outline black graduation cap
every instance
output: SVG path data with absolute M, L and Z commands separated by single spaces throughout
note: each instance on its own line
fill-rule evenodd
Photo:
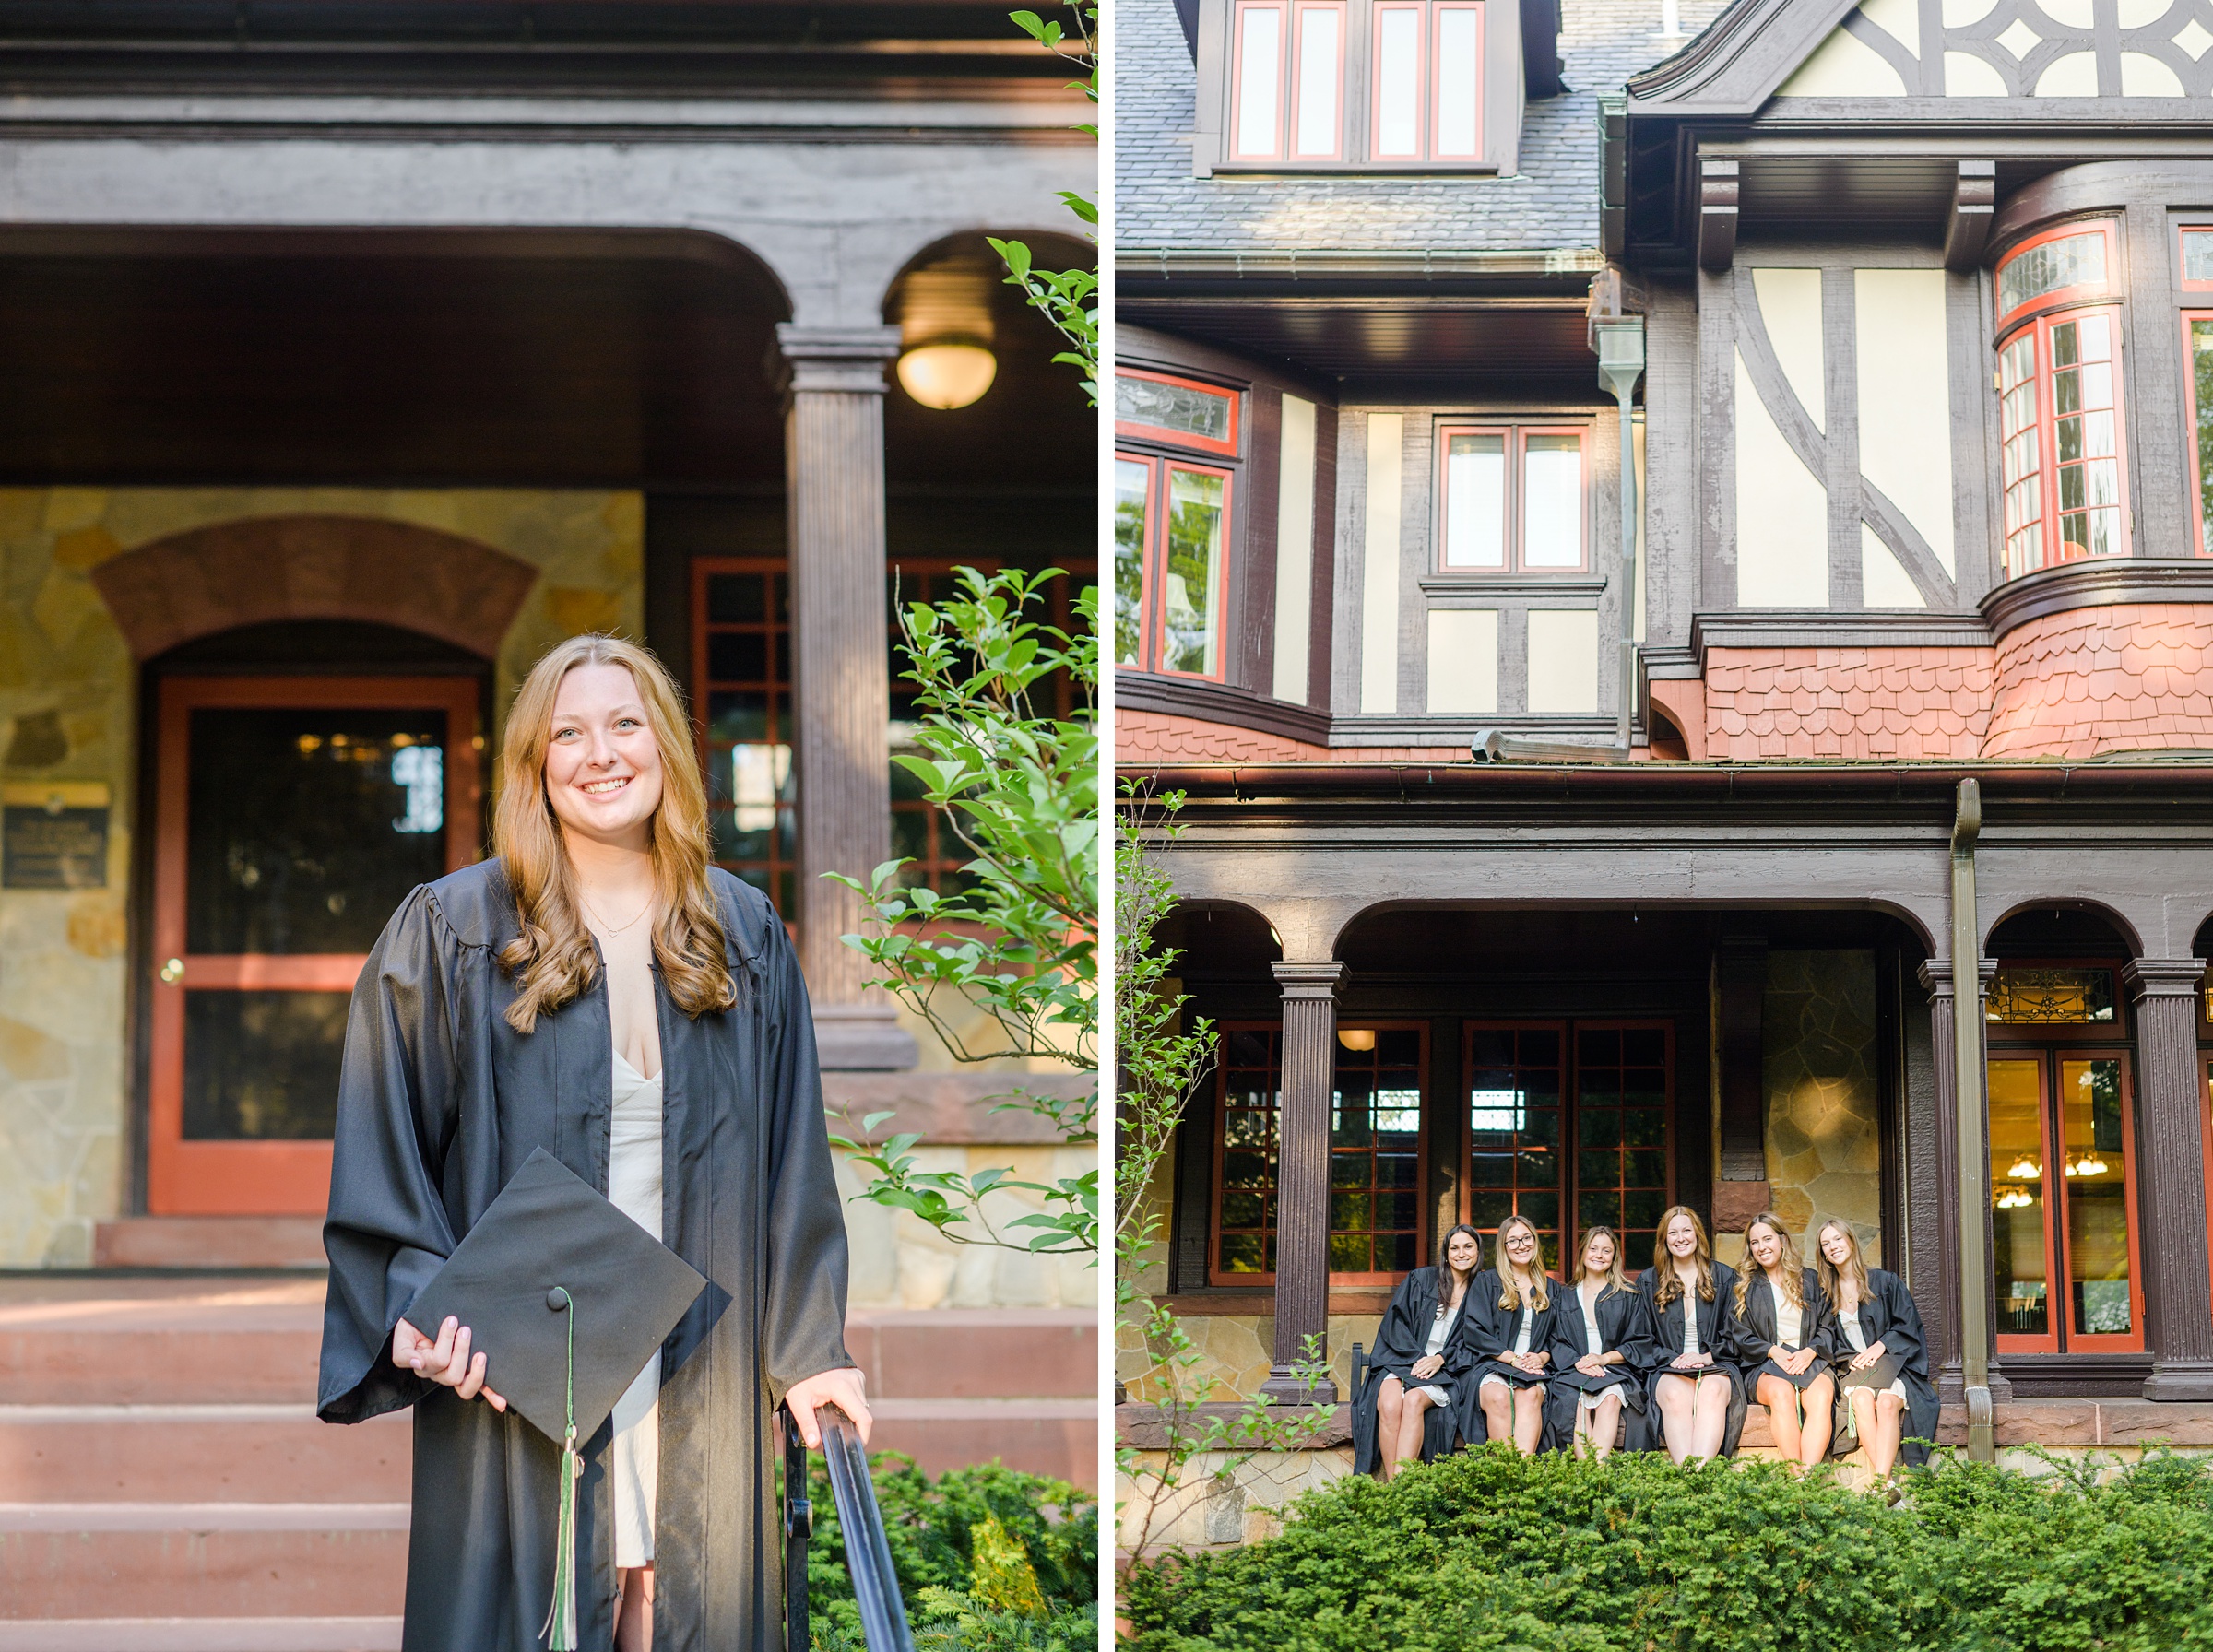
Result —
M 559 1444 L 569 1428 L 572 1371 L 577 1442 L 587 1441 L 707 1284 L 705 1279 L 540 1147 L 517 1171 L 407 1312 L 409 1321 L 432 1338 L 447 1315 L 472 1328 L 472 1350 L 488 1354 L 486 1382 L 522 1416 Z

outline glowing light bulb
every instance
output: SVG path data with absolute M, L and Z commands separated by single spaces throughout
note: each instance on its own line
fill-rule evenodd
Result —
M 897 377 L 908 395 L 920 405 L 939 410 L 954 410 L 975 403 L 990 388 L 996 375 L 996 358 L 990 350 L 976 343 L 954 341 L 922 345 L 905 351 L 897 360 Z

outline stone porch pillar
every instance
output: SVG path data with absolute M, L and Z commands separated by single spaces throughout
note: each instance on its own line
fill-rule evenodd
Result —
M 1940 1400 L 1947 1405 L 1964 1405 L 1963 1354 L 1959 1268 L 1959 1168 L 1954 1021 L 1954 978 L 1951 961 L 1930 959 L 1920 966 L 1920 980 L 1931 995 L 1932 1060 L 1935 1067 L 1938 1195 L 1938 1299 L 1934 1302 L 1916 1296 L 1937 1358 L 1935 1374 Z M 1989 1303 L 1985 1320 L 1992 1328 L 1988 1386 L 1994 1403 L 2012 1398 L 2011 1384 L 2001 1370 L 1994 1347 L 1994 1275 L 1980 1282 Z M 1987 1153 L 1987 1078 L 1975 1097 L 1968 1099 L 1982 1115 L 1982 1138 Z M 1988 1205 L 1970 1216 L 1985 1223 L 1984 1255 L 1992 1255 L 1994 1233 Z M 1996 967 L 1995 960 L 1980 960 L 1978 998 L 1984 997 Z M 1977 1068 L 1986 1074 L 1986 1060 Z
M 1296 1367 L 1308 1336 L 1327 1357 L 1327 1301 L 1331 1094 L 1333 1090 L 1336 1003 L 1345 970 L 1341 962 L 1277 962 L 1272 966 L 1283 994 L 1282 1099 L 1278 1142 L 1274 1337 L 1271 1372 L 1260 1391 L 1272 1403 L 1335 1402 L 1335 1385 L 1327 1379 L 1309 1395 L 1302 1391 Z
M 823 878 L 833 870 L 864 880 L 889 855 L 889 680 L 882 404 L 885 363 L 897 357 L 897 327 L 815 328 L 783 323 L 776 335 L 786 389 L 787 471 L 799 832 L 799 912 L 800 961 L 811 999 L 822 1066 L 830 1069 L 911 1068 L 918 1054 L 884 994 L 864 988 L 867 962 L 839 938 L 864 927 L 860 897 Z
M 2155 1401 L 2213 1400 L 2213 1286 L 2209 1286 L 2201 1122 L 2201 1058 L 2197 1036 L 2199 985 L 2207 968 L 2202 959 L 2145 959 L 2130 962 L 2122 972 L 2136 1005 L 2136 1174 L 2139 1179 L 2148 1342 L 2156 1360 L 2143 1397 Z

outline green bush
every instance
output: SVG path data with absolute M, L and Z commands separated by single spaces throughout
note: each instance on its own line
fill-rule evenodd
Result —
M 2157 1652 L 2213 1646 L 2213 1463 L 2160 1454 L 2101 1484 L 2091 1469 L 2058 1465 L 2044 1478 L 1949 1460 L 1901 1473 L 1898 1504 L 1845 1489 L 1825 1471 L 1799 1481 L 1778 1464 L 1749 1462 L 1676 1469 L 1664 1457 L 1621 1454 L 1600 1465 L 1556 1454 L 1523 1460 L 1501 1446 L 1457 1454 L 1385 1484 L 1359 1477 L 1301 1499 L 1279 1537 L 1237 1550 L 1169 1556 L 1127 1574 L 1120 1599 L 1141 1652 L 1879 1652 L 1915 1648 L 1987 1652 Z
M 1086 1652 L 1096 1644 L 1096 1575 L 1099 1510 L 1093 1495 L 1068 1482 L 989 1465 L 951 1470 L 933 1481 L 899 1453 L 882 1453 L 872 1458 L 872 1477 L 901 1589 L 921 1652 Z M 808 1559 L 811 1630 L 816 1652 L 857 1652 L 864 1644 L 825 1460 L 810 1456 L 810 1493 L 815 1516 Z

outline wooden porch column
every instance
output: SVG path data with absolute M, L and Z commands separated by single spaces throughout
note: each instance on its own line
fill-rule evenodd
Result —
M 2197 1003 L 2205 960 L 2146 958 L 2125 964 L 2123 974 L 2136 1004 L 2137 1060 L 2136 1115 L 2148 1342 L 2155 1356 L 2154 1369 L 2143 1390 L 2147 1400 L 2213 1400 L 2213 1287 L 2209 1287 L 2201 1123 L 2201 1083 Z
M 1932 1059 L 1935 1067 L 1938 1195 L 1936 1301 L 1915 1294 L 1937 1359 L 1936 1381 L 1942 1404 L 1964 1404 L 1959 1267 L 1959 1169 L 1954 1021 L 1954 976 L 1950 960 L 1931 959 L 1920 965 L 1920 979 L 1930 994 Z M 1981 1283 L 1991 1303 L 1988 1323 L 1993 1326 L 1989 1384 L 1993 1403 L 2012 1398 L 2011 1384 L 2001 1370 L 1994 1349 L 1994 1275 Z M 1994 960 L 1982 960 L 1978 997 L 1985 996 L 1996 966 Z M 1983 1113 L 1982 1139 L 1987 1143 L 1987 1079 L 1972 1103 Z M 1986 1207 L 1979 1213 L 1988 1234 L 1994 1233 L 1992 1213 Z M 1991 1240 L 1986 1237 L 1985 1255 L 1992 1254 Z M 1987 1061 L 1978 1068 L 1986 1074 Z
M 918 1052 L 883 994 L 864 988 L 867 962 L 839 938 L 864 927 L 864 909 L 858 895 L 823 879 L 833 870 L 864 880 L 889 855 L 889 682 L 882 406 L 885 364 L 899 352 L 897 327 L 815 328 L 783 323 L 776 333 L 786 377 L 787 499 L 796 716 L 795 765 L 798 798 L 799 957 L 812 1005 L 821 1064 L 831 1070 L 913 1068 Z
M 1275 1316 L 1272 1367 L 1260 1392 L 1272 1404 L 1335 1403 L 1335 1384 L 1326 1379 L 1309 1394 L 1303 1390 L 1296 1368 L 1308 1336 L 1326 1360 L 1331 1109 L 1334 1068 L 1336 999 L 1345 972 L 1342 962 L 1277 962 L 1272 966 L 1283 995 L 1282 1108 L 1278 1137 Z

